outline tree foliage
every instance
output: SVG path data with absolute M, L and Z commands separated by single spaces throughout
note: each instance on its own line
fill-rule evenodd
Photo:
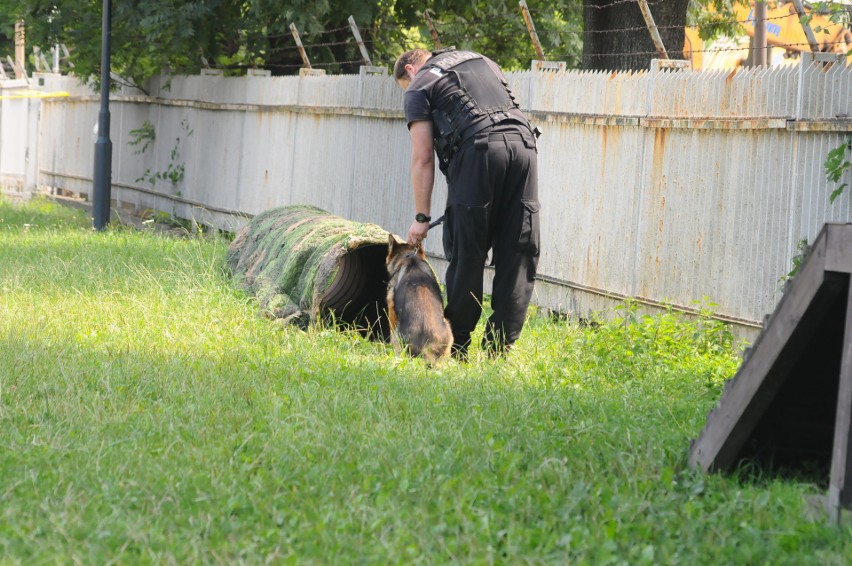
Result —
M 431 3 L 429 14 L 434 23 L 441 45 L 476 50 L 487 54 L 498 62 L 506 70 L 529 69 L 531 60 L 536 59 L 536 52 L 517 2 L 461 2 L 450 0 L 437 0 Z M 578 0 L 565 1 L 529 0 L 528 4 L 537 35 L 546 58 L 550 60 L 567 60 L 570 67 L 578 65 L 582 45 L 582 2 Z M 424 17 L 418 17 L 418 35 L 426 39 L 426 46 L 430 47 L 434 45 Z
M 651 60 L 659 56 L 639 6 L 635 3 L 618 3 L 611 0 L 587 0 L 584 6 L 584 27 L 586 35 L 583 47 L 583 68 L 599 70 L 634 70 L 647 69 Z M 652 3 L 650 10 L 660 34 L 663 45 L 671 58 L 678 58 L 683 46 L 687 12 L 690 0 L 667 0 Z
M 691 0 L 688 14 L 691 24 L 698 28 L 700 37 L 704 40 L 711 40 L 721 36 L 733 37 L 743 32 L 734 9 L 734 4 L 742 6 L 751 4 L 753 0 Z M 827 16 L 832 22 L 848 24 L 852 13 L 852 6 L 835 1 L 815 1 L 804 3 L 808 12 Z M 776 4 L 783 4 L 791 0 L 778 0 Z M 810 18 L 806 16 L 805 21 Z
M 516 0 L 494 1 L 431 0 L 420 3 L 403 0 L 189 0 L 113 0 L 112 70 L 134 84 L 142 85 L 146 79 L 162 70 L 174 73 L 196 73 L 203 67 L 221 68 L 227 73 L 242 74 L 247 67 L 266 68 L 276 75 L 297 73 L 303 63 L 289 26 L 296 25 L 312 65 L 332 73 L 357 73 L 362 58 L 347 20 L 353 16 L 374 65 L 390 66 L 400 53 L 413 47 L 434 48 L 433 31 L 441 45 L 484 51 L 507 70 L 527 69 L 537 55 Z M 646 69 L 655 52 L 640 11 L 633 0 L 527 0 L 545 59 L 566 61 L 569 68 Z M 62 42 L 70 48 L 74 73 L 84 79 L 98 79 L 100 65 L 102 0 L 6 0 L 0 4 L 0 57 L 11 53 L 15 19 L 26 20 L 28 52 Z M 683 27 L 687 22 L 698 23 L 703 37 L 736 33 L 731 3 L 745 0 L 652 0 L 648 2 L 667 48 L 675 55 L 683 43 Z
M 163 69 L 178 71 L 196 71 L 202 65 L 203 57 L 214 59 L 239 45 L 238 37 L 227 22 L 238 22 L 240 17 L 239 4 L 228 0 L 203 0 L 186 2 L 175 0 L 124 0 L 112 3 L 112 68 L 127 79 L 138 84 Z M 74 74 L 86 79 L 98 77 L 101 57 L 102 0 L 17 0 L 16 17 L 26 20 L 28 51 L 33 46 L 45 46 L 61 42 L 70 48 Z
M 15 24 L 20 13 L 19 7 L 16 0 L 0 2 L 0 57 L 14 56 L 14 40 Z
M 356 72 L 363 59 L 347 20 L 352 15 L 374 64 L 389 66 L 402 51 L 416 47 L 432 48 L 434 44 L 425 16 L 430 14 L 441 44 L 482 50 L 509 69 L 527 68 L 535 53 L 517 3 L 513 0 L 496 3 L 481 1 L 437 0 L 422 4 L 392 0 L 370 2 L 363 0 L 290 0 L 282 3 L 271 0 L 125 0 L 113 3 L 112 69 L 137 85 L 162 69 L 178 73 L 193 73 L 206 66 L 221 68 L 228 72 L 240 72 L 247 67 L 265 68 L 276 74 L 296 74 L 303 63 L 290 29 L 291 23 L 296 25 L 312 65 L 333 73 Z M 102 0 L 11 0 L 0 9 L 0 20 L 13 23 L 17 17 L 26 20 L 29 47 L 65 43 L 71 50 L 74 73 L 84 78 L 99 76 Z M 578 62 L 581 45 L 580 1 L 529 0 L 545 54 L 566 55 Z M 0 27 L 0 34 L 12 34 L 5 27 Z M 575 31 L 566 33 L 566 25 Z

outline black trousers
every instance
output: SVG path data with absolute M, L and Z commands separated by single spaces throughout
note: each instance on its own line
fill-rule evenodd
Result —
M 447 303 L 445 314 L 452 327 L 456 350 L 466 351 L 482 311 L 483 279 L 488 252 L 492 250 L 492 265 L 495 270 L 492 292 L 493 313 L 486 324 L 483 346 L 490 349 L 501 350 L 515 342 L 520 335 L 533 290 L 539 254 L 539 205 L 537 183 L 537 153 L 534 135 L 525 128 L 514 125 L 498 125 L 465 142 L 450 163 L 447 172 L 448 196 L 443 233 L 444 252 L 450 263 L 446 275 Z

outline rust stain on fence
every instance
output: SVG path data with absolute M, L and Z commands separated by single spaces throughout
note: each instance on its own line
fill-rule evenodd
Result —
M 749 130 L 772 129 L 789 129 L 788 119 L 783 117 L 771 118 L 736 118 L 695 117 L 691 118 L 643 118 L 639 121 L 643 127 L 656 128 L 702 130 Z
M 587 295 L 642 297 L 684 305 L 703 295 L 713 298 L 725 319 L 750 324 L 769 311 L 778 297 L 776 281 L 800 237 L 813 236 L 824 220 L 848 221 L 852 205 L 847 194 L 829 208 L 822 164 L 825 155 L 852 131 L 852 73 L 814 68 L 705 72 L 679 71 L 657 75 L 616 73 L 510 74 L 525 112 L 538 124 L 546 123 L 539 163 L 543 198 L 554 213 L 542 228 L 556 233 L 542 253 L 540 277 L 572 282 L 577 294 L 570 308 L 581 310 L 592 304 Z M 187 171 L 188 181 L 206 186 L 195 200 L 169 196 L 175 203 L 197 202 L 211 210 L 224 201 L 236 212 L 259 213 L 267 206 L 307 202 L 345 217 L 396 226 L 412 207 L 410 194 L 388 200 L 385 196 L 407 182 L 408 140 L 403 121 L 401 92 L 389 77 L 360 84 L 357 78 L 268 79 L 269 88 L 248 97 L 238 81 L 232 88 L 201 88 L 208 80 L 176 77 L 169 93 L 160 89 L 151 97 L 112 95 L 117 123 L 136 124 L 151 116 L 176 123 L 186 113 L 202 122 L 210 111 L 235 115 L 213 122 L 204 138 L 195 136 L 199 156 L 217 150 L 243 115 L 249 146 L 229 150 L 242 152 L 242 167 L 249 173 L 234 182 L 224 175 L 199 180 L 200 170 Z M 91 116 L 96 114 L 97 96 L 40 100 L 43 124 L 39 162 L 50 163 L 64 179 L 77 179 L 90 163 Z M 124 159 L 113 186 L 130 186 L 136 167 L 143 167 L 123 144 L 116 144 L 116 155 Z M 168 163 L 170 146 L 164 143 L 154 150 L 160 163 Z M 352 156 L 328 160 L 330 150 L 337 155 L 351 147 Z M 157 192 L 133 186 L 133 194 L 146 196 Z M 624 257 L 634 258 L 636 270 L 625 269 Z M 756 170 L 757 156 L 772 157 Z M 56 131 L 68 131 L 71 137 L 62 142 Z M 439 175 L 436 190 L 446 191 Z
M 662 128 L 656 128 L 654 135 L 653 160 L 653 170 L 652 177 L 658 181 L 662 174 L 663 163 L 665 156 L 665 152 L 666 130 Z
M 789 120 L 786 126 L 789 131 L 802 132 L 841 132 L 845 133 L 852 132 L 852 120 L 845 118 L 840 118 L 832 121 L 818 120 Z

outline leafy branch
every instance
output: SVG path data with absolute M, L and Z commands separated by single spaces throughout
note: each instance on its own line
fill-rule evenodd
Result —
M 852 168 L 852 162 L 850 162 L 849 155 L 852 151 L 852 135 L 837 147 L 828 153 L 824 166 L 826 173 L 826 179 L 834 183 L 839 183 L 848 169 Z M 828 197 L 831 204 L 844 192 L 849 183 L 841 183 Z
M 170 161 L 164 171 L 152 172 L 150 168 L 146 169 L 142 176 L 136 179 L 136 182 L 147 182 L 152 186 L 156 186 L 157 181 L 169 181 L 173 188 L 177 187 L 184 179 L 185 169 L 185 163 L 180 161 L 180 149 L 181 137 L 177 137 L 170 153 Z M 141 144 L 141 148 L 133 153 L 139 154 L 144 153 L 155 140 L 156 136 L 154 128 L 150 121 L 146 120 L 141 127 L 130 131 L 132 139 L 128 144 L 136 147 Z M 188 120 L 183 119 L 180 124 L 181 128 L 185 133 L 186 137 L 192 136 L 194 132 L 189 125 Z
M 133 152 L 136 154 L 140 154 L 144 153 L 156 138 L 153 124 L 148 120 L 145 121 L 141 127 L 136 129 L 131 129 L 129 133 L 132 139 L 127 143 L 132 146 L 137 146 L 142 145 L 142 147 Z

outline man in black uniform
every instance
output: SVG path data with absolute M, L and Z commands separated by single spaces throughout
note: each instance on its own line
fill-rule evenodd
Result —
M 445 314 L 452 327 L 455 342 L 453 350 L 455 356 L 466 360 L 471 335 L 481 315 L 484 268 L 489 250 L 493 250 L 492 261 L 495 271 L 492 292 L 493 315 L 487 321 L 482 346 L 491 354 L 504 353 L 520 336 L 533 289 L 539 253 L 539 205 L 537 187 L 537 162 L 536 135 L 515 101 L 499 68 L 493 61 L 475 52 L 451 49 L 431 53 L 419 49 L 406 52 L 395 62 L 394 77 L 405 90 L 404 109 L 412 142 L 411 173 L 416 215 L 407 235 L 409 244 L 420 245 L 429 230 L 435 154 L 448 183 L 448 198 L 445 211 L 443 246 L 449 265 L 446 275 L 447 303 Z

